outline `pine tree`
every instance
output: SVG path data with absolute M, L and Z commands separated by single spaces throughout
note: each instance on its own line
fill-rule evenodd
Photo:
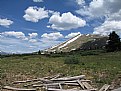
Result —
M 106 47 L 107 52 L 110 52 L 119 51 L 121 48 L 120 38 L 115 32 L 114 30 L 113 32 L 109 34 L 109 39 L 107 44 Z
M 39 49 L 38 54 L 41 54 L 41 51 Z

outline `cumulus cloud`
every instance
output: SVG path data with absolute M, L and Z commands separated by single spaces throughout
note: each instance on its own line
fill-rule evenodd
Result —
M 76 33 L 71 33 L 64 37 L 67 38 L 71 38 L 76 36 L 77 35 L 82 33 L 79 32 L 74 32 Z
M 78 10 L 76 12 L 84 16 L 87 15 L 87 16 L 95 18 L 96 17 L 101 17 L 106 16 L 119 11 L 121 8 L 121 1 L 119 0 L 92 0 L 89 5 L 87 5 L 82 8 L 81 8 Z
M 60 14 L 56 14 L 51 16 L 49 20 L 49 23 L 53 25 L 49 26 L 46 27 L 54 29 L 59 30 L 67 30 L 76 29 L 80 27 L 84 27 L 86 25 L 86 21 L 81 19 L 81 18 L 78 17 L 74 15 L 70 12 L 66 13 L 63 13 L 60 17 Z
M 57 40 L 64 37 L 60 32 L 57 32 L 53 33 L 48 33 L 50 34 L 45 33 L 41 36 L 43 39 L 48 40 Z
M 24 39 L 25 38 L 25 34 L 22 32 L 9 31 L 4 32 L 0 33 L 1 35 L 6 36 L 13 37 L 20 38 Z
M 93 0 L 88 4 L 83 5 L 83 8 L 80 4 L 80 9 L 76 11 L 79 14 L 83 16 L 89 17 L 88 18 L 89 20 L 92 19 L 96 18 L 97 19 L 103 18 L 104 20 L 104 22 L 99 26 L 94 28 L 94 32 L 92 33 L 97 34 L 107 35 L 112 31 L 116 31 L 121 37 L 121 26 L 120 28 L 121 22 L 121 0 Z
M 33 2 L 43 2 L 43 0 L 33 0 Z
M 121 2 L 121 1 L 117 0 L 107 0 L 105 1 L 101 0 L 99 1 L 103 1 L 103 3 L 101 7 L 103 10 L 100 11 L 103 11 L 101 16 L 105 16 L 104 24 L 103 22 L 102 25 L 99 26 L 94 28 L 94 32 L 92 33 L 97 34 L 108 35 L 110 32 L 115 31 L 117 32 L 115 33 L 118 33 L 121 37 L 121 25 L 120 27 L 121 23 L 121 16 L 120 18 L 121 14 L 121 4 L 120 6 Z
M 9 27 L 12 23 L 13 25 L 13 21 L 12 21 L 8 19 L 0 19 L 0 26 Z
M 25 15 L 22 17 L 25 18 L 26 21 L 37 22 L 40 20 L 48 17 L 48 11 L 43 8 L 33 7 L 28 7 L 25 11 Z
M 36 33 L 30 33 L 28 34 L 30 38 L 35 38 L 39 35 Z
M 110 32 L 115 31 L 121 36 L 121 21 L 105 21 L 101 26 L 94 28 L 94 32 L 92 33 L 97 34 L 108 35 Z

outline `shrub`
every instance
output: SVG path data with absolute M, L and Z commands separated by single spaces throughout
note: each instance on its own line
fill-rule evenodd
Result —
M 66 57 L 64 61 L 65 64 L 79 64 L 79 59 L 78 58 L 74 56 L 69 56 L 71 57 Z
M 86 52 L 82 52 L 81 55 L 82 56 L 94 55 L 98 55 L 98 53 L 91 51 L 84 51 Z

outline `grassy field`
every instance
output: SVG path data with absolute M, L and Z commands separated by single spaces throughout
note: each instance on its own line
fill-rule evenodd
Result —
M 120 82 L 121 76 L 121 52 L 107 53 L 100 53 L 96 52 L 91 53 L 89 52 L 85 52 L 85 56 L 84 53 L 79 53 L 67 54 L 63 56 L 57 55 L 52 55 L 47 56 L 41 55 L 37 55 L 19 56 L 15 56 L 0 58 L 0 86 L 12 84 L 10 83 L 13 81 L 19 80 L 23 80 L 41 77 L 53 75 L 60 73 L 62 73 L 64 77 L 65 76 L 71 76 L 83 74 L 86 75 L 86 78 L 92 80 L 95 86 L 101 87 L 102 85 L 107 84 L 113 84 L 116 86 L 121 84 L 121 80 Z M 64 61 L 67 57 L 73 57 L 73 56 L 77 57 L 79 59 L 79 63 L 77 64 L 65 64 Z

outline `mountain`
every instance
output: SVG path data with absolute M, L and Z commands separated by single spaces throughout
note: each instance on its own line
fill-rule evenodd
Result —
M 7 55 L 9 53 L 4 52 L 0 50 L 0 55 Z
M 50 52 L 48 53 L 53 52 L 57 52 L 55 53 L 62 52 L 68 52 L 79 49 L 84 50 L 97 49 L 101 49 L 105 47 L 108 37 L 106 36 L 96 35 L 92 34 L 88 34 L 84 35 L 78 34 L 78 35 L 62 43 L 52 47 L 45 50 L 43 51 L 46 52 Z

